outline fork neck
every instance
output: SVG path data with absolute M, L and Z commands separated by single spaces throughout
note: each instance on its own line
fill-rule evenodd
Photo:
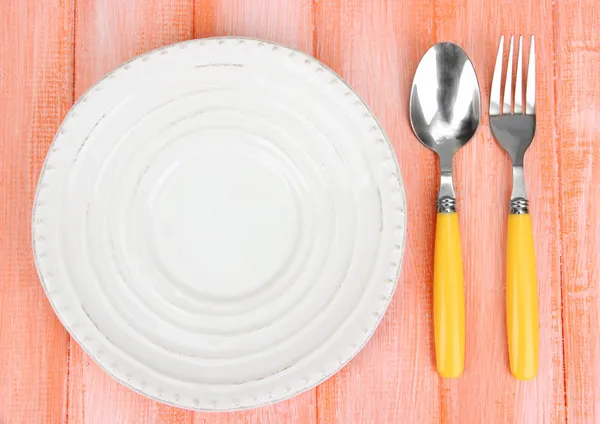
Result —
M 513 184 L 511 196 L 510 207 L 510 214 L 528 214 L 528 200 L 525 186 L 523 166 L 513 166 Z

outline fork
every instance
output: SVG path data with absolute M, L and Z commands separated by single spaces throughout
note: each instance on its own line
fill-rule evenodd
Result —
M 525 107 L 523 111 L 523 93 L 522 36 L 519 37 L 516 82 L 514 88 L 514 108 L 511 103 L 512 94 L 512 64 L 514 37 L 510 37 L 510 42 L 503 100 L 501 104 L 502 69 L 504 37 L 502 35 L 497 55 L 492 82 L 490 100 L 490 124 L 494 137 L 509 154 L 512 161 L 513 175 L 513 183 L 507 229 L 506 288 L 506 301 L 508 348 L 511 372 L 516 379 L 529 380 L 536 376 L 538 368 L 539 331 L 538 314 L 538 295 L 532 225 L 528 209 L 528 202 L 524 180 L 523 163 L 524 154 L 534 137 L 536 123 L 535 106 L 535 50 L 534 37 L 531 36 L 525 98 Z

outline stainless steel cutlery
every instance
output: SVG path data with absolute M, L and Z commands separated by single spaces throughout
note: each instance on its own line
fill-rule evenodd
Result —
M 436 152 L 440 159 L 441 180 L 438 198 L 434 262 L 434 320 L 436 361 L 439 374 L 444 377 L 457 377 L 462 373 L 464 365 L 465 322 L 461 244 L 452 178 L 452 160 L 456 151 L 472 138 L 480 121 L 480 101 L 479 86 L 474 69 L 466 54 L 457 45 L 450 43 L 438 43 L 428 50 L 421 60 L 414 76 L 410 99 L 410 121 L 417 138 L 426 146 Z M 533 379 L 538 372 L 538 298 L 533 234 L 524 179 L 523 162 L 525 152 L 533 140 L 536 125 L 535 102 L 535 43 L 532 35 L 530 44 L 526 88 L 523 92 L 523 39 L 519 37 L 516 78 L 513 86 L 513 69 L 514 37 L 511 37 L 506 72 L 503 79 L 503 55 L 504 37 L 500 40 L 491 88 L 489 112 L 492 134 L 511 157 L 513 169 L 513 184 L 507 229 L 506 282 L 506 300 L 508 347 L 511 373 L 518 379 Z
M 494 137 L 508 153 L 512 161 L 513 173 L 513 182 L 508 223 L 506 270 L 506 295 L 507 329 L 511 373 L 518 379 L 531 379 L 537 374 L 538 364 L 539 325 L 538 320 L 538 296 L 533 235 L 524 178 L 523 161 L 525 152 L 533 140 L 536 124 L 535 101 L 535 45 L 533 35 L 530 42 L 528 69 L 524 104 L 523 100 L 523 39 L 519 37 L 516 78 L 514 90 L 512 88 L 512 63 L 514 36 L 510 41 L 503 99 L 501 103 L 501 90 L 503 75 L 503 54 L 504 36 L 500 42 L 493 77 L 490 98 L 490 124 Z

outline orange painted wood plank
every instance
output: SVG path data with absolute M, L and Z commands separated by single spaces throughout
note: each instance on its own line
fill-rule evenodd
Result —
M 310 54 L 313 47 L 313 6 L 314 0 L 195 0 L 195 37 L 222 36 L 226 35 L 254 37 L 276 42 L 305 51 Z
M 408 209 L 408 227 L 406 247 L 400 279 L 391 305 L 380 326 L 364 349 L 337 375 L 318 388 L 319 423 L 429 423 L 440 422 L 440 382 L 434 366 L 434 354 L 432 312 L 432 281 L 436 187 L 439 179 L 434 155 L 421 146 L 412 133 L 408 119 L 408 101 L 413 73 L 420 57 L 434 41 L 431 26 L 433 7 L 432 1 L 413 0 L 400 2 L 392 0 L 372 2 L 352 0 L 322 0 L 316 3 L 315 34 L 317 57 L 344 77 L 359 93 L 375 113 L 396 149 L 405 186 Z
M 76 0 L 75 97 L 81 96 L 88 88 L 105 74 L 128 59 L 149 50 L 178 41 L 191 38 L 193 31 L 193 4 L 191 0 Z M 80 348 L 72 339 L 70 347 L 69 400 L 68 414 L 70 423 L 186 423 L 191 421 L 191 412 L 166 406 L 148 399 L 122 386 L 101 370 Z
M 554 125 L 553 68 L 552 13 L 550 1 L 477 4 L 467 1 L 362 2 L 358 1 L 323 0 L 317 3 L 316 38 L 318 56 L 346 78 L 364 97 L 381 120 L 397 151 L 407 192 L 409 230 L 403 269 L 393 304 L 376 334 L 364 351 L 337 376 L 318 389 L 320 422 L 561 422 L 564 416 L 560 273 L 559 264 L 558 163 Z M 410 83 L 419 58 L 429 46 L 438 41 L 454 41 L 463 46 L 474 62 L 479 77 L 486 111 L 494 59 L 500 34 L 535 33 L 538 37 L 538 74 L 539 110 L 537 139 L 526 158 L 526 169 L 536 244 L 540 293 L 540 372 L 535 382 L 516 382 L 509 373 L 506 342 L 504 276 L 506 241 L 506 223 L 511 182 L 509 159 L 490 135 L 486 117 L 476 137 L 458 155 L 455 162 L 455 179 L 458 195 L 465 277 L 467 331 L 465 373 L 457 380 L 440 380 L 435 371 L 431 315 L 431 296 L 434 207 L 438 177 L 434 155 L 420 146 L 410 129 L 407 114 Z
M 38 177 L 46 152 L 63 117 L 72 103 L 73 47 L 73 5 L 71 0 L 57 0 L 51 3 L 15 0 L 0 1 L 0 423 L 58 423 L 65 419 L 68 335 L 53 312 L 40 284 L 34 265 L 31 244 L 31 210 Z
M 561 198 L 560 209 L 563 246 L 562 252 L 564 344 L 565 357 L 567 418 L 569 423 L 594 423 L 600 420 L 600 251 L 600 96 L 600 81 L 598 77 L 598 65 L 600 57 L 600 36 L 597 29 L 600 24 L 597 1 L 557 1 L 556 41 L 557 45 L 556 66 L 557 118 L 560 158 Z
M 195 37 L 223 36 L 227 35 L 255 37 L 284 44 L 312 54 L 313 26 L 312 2 L 304 0 L 195 0 Z M 277 404 L 248 411 L 218 414 L 210 413 L 195 413 L 193 423 L 198 424 L 252 424 L 256 423 L 267 424 L 310 424 L 316 422 L 316 390 L 313 389 L 289 400 Z

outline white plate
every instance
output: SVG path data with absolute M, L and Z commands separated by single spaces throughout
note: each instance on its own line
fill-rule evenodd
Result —
M 35 257 L 42 284 L 60 320 L 81 346 L 103 369 L 126 386 L 159 401 L 190 409 L 229 410 L 249 408 L 282 400 L 311 388 L 334 374 L 362 348 L 377 326 L 390 301 L 397 280 L 405 241 L 405 197 L 394 151 L 378 123 L 363 102 L 338 76 L 310 56 L 281 46 L 253 39 L 217 38 L 180 43 L 145 54 L 121 66 L 89 90 L 68 113 L 48 153 L 36 194 L 33 223 Z

